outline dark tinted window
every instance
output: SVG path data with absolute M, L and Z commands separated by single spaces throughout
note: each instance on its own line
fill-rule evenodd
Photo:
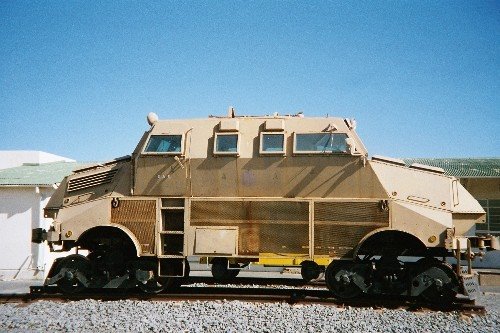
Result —
M 262 152 L 283 152 L 284 150 L 284 134 L 278 133 L 272 133 L 274 134 L 268 133 L 269 134 L 263 133 L 262 136 L 262 143 L 261 141 L 262 148 Z
M 181 147 L 182 135 L 155 135 L 150 138 L 148 143 L 145 149 L 145 152 L 172 153 L 181 153 Z
M 237 153 L 238 143 L 238 136 L 237 134 L 233 134 L 225 135 L 218 134 L 216 138 L 216 146 L 215 153 Z
M 309 134 L 296 134 L 295 141 L 295 152 L 318 152 L 322 153 L 335 152 L 347 152 L 347 145 L 345 140 L 347 137 L 347 135 L 342 133 L 311 133 Z

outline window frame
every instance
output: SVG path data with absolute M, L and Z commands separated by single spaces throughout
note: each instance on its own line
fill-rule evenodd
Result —
M 213 152 L 214 156 L 239 156 L 240 152 L 240 145 L 241 137 L 239 132 L 218 132 L 214 134 L 214 139 Z M 235 152 L 231 152 L 217 151 L 217 138 L 220 136 L 237 136 L 237 141 L 236 150 Z
M 146 142 L 142 150 L 142 155 L 164 155 L 183 156 L 184 154 L 184 142 L 185 137 L 183 133 L 163 133 L 159 134 L 151 134 L 146 141 Z M 150 152 L 146 151 L 147 147 L 150 142 L 152 137 L 160 137 L 163 136 L 180 136 L 181 138 L 180 152 L 160 152 L 156 151 Z
M 262 132 L 260 133 L 259 152 L 260 155 L 286 155 L 286 136 L 284 132 L 268 131 L 270 132 Z M 283 146 L 282 151 L 265 151 L 263 146 L 264 142 L 264 135 L 281 135 L 283 138 Z
M 478 201 L 486 213 L 486 218 L 484 223 L 476 223 L 475 225 L 476 229 L 475 234 L 485 234 L 500 235 L 500 229 L 498 228 L 500 224 L 497 220 L 498 216 L 500 216 L 497 212 L 498 209 L 500 209 L 500 199 L 488 198 L 490 199 L 478 199 Z M 495 228 L 497 230 L 491 230 Z M 495 210 L 495 212 L 492 211 Z
M 294 132 L 293 135 L 293 154 L 296 155 L 308 155 L 312 154 L 317 155 L 351 155 L 349 152 L 346 142 L 346 150 L 345 152 L 339 151 L 307 151 L 297 150 L 297 135 L 306 135 L 310 134 L 323 135 L 327 135 L 331 134 L 335 135 L 340 134 L 345 135 L 345 139 L 349 138 L 348 134 L 344 132 L 337 132 L 333 133 L 327 132 Z

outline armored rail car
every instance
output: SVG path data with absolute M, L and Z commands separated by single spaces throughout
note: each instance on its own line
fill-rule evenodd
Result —
M 235 277 L 242 268 L 255 263 L 286 266 L 301 266 L 304 280 L 316 279 L 324 270 L 327 286 L 336 297 L 351 298 L 363 293 L 422 296 L 430 300 L 452 299 L 458 292 L 472 295 L 476 286 L 471 270 L 447 264 L 445 258 L 471 256 L 471 242 L 475 233 L 475 224 L 484 221 L 485 213 L 479 204 L 456 179 L 445 175 L 443 169 L 415 164 L 407 167 L 402 160 L 373 156 L 370 160 L 364 145 L 356 133 L 354 120 L 338 118 L 308 118 L 301 114 L 288 116 L 236 117 L 231 112 L 227 117 L 187 120 L 158 120 L 154 114 L 147 115 L 150 126 L 131 155 L 79 170 L 64 179 L 45 209 L 45 216 L 55 219 L 49 231 L 34 230 L 33 241 L 40 242 L 46 240 L 53 251 L 86 250 L 89 255 L 73 254 L 55 262 L 45 284 L 57 284 L 62 291 L 73 294 L 87 287 L 109 288 L 138 286 L 148 292 L 156 292 L 180 282 L 189 272 L 188 256 L 195 256 L 211 264 L 214 278 L 222 280 Z

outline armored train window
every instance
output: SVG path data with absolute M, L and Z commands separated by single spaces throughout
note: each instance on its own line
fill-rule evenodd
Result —
M 303 133 L 305 134 L 294 133 L 294 153 L 318 154 L 331 153 L 348 153 L 348 148 L 346 142 L 347 135 L 343 133 Z
M 262 132 L 260 135 L 260 154 L 279 154 L 283 155 L 285 152 L 285 133 L 267 132 Z
M 216 133 L 215 135 L 214 154 L 219 155 L 239 155 L 239 133 Z
M 150 153 L 171 154 L 181 154 L 182 150 L 182 135 L 152 135 L 149 140 L 144 150 L 144 153 Z

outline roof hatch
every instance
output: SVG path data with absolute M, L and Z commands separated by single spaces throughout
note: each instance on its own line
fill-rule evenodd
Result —
M 414 163 L 410 165 L 410 168 L 414 169 L 427 171 L 436 173 L 440 174 L 444 174 L 445 170 L 439 167 L 430 166 L 422 164 L 416 163 Z
M 392 164 L 403 166 L 407 166 L 406 165 L 404 161 L 400 159 L 387 157 L 377 155 L 373 155 L 375 156 L 372 156 L 372 160 L 377 161 L 379 161 Z

